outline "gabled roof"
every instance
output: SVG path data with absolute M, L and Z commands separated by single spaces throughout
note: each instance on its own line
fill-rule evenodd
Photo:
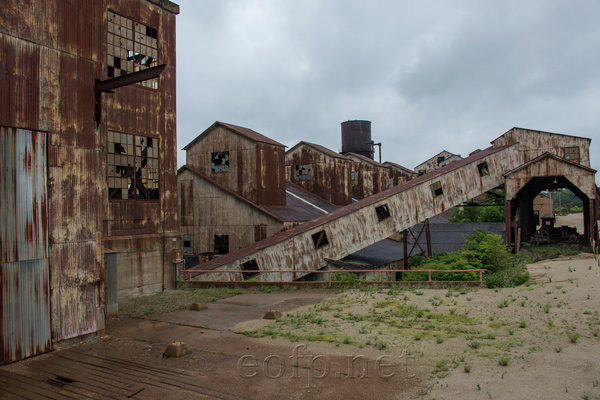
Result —
M 286 155 L 294 150 L 298 147 L 304 145 L 312 148 L 328 156 L 341 159 L 348 160 L 350 160 L 348 158 L 341 154 L 335 152 L 323 146 L 309 142 L 301 141 L 286 152 Z
M 395 163 L 388 161 L 386 161 L 382 164 L 385 166 L 390 166 L 391 168 L 400 170 L 406 173 L 413 175 L 417 175 L 417 173 L 413 170 L 407 168 Z
M 551 158 L 560 162 L 565 163 L 592 173 L 596 173 L 597 171 L 593 169 L 572 161 L 567 160 L 549 152 L 546 152 L 541 155 L 518 167 L 504 174 L 505 177 L 515 174 L 517 172 L 522 170 L 547 158 Z
M 274 214 L 262 207 L 257 205 L 234 192 L 216 182 L 201 172 L 194 168 L 186 164 L 177 170 L 177 176 L 185 170 L 189 170 L 188 171 L 213 185 L 219 189 L 258 210 L 281 222 L 285 222 Z
M 500 138 L 517 129 L 538 133 L 568 137 L 583 139 L 587 140 L 591 142 L 591 139 L 589 138 L 577 136 L 565 134 L 549 132 L 545 131 L 531 129 L 518 127 L 513 127 L 503 134 L 496 138 L 490 142 L 492 144 Z
M 442 150 L 442 151 L 424 161 L 416 166 L 415 169 L 420 166 L 428 162 L 429 161 L 434 159 L 440 156 L 441 154 L 446 153 L 450 154 L 451 155 L 444 160 L 444 161 L 450 158 L 455 157 L 462 159 L 462 158 L 459 154 L 455 154 L 445 150 Z
M 183 148 L 183 150 L 187 150 L 191 147 L 196 143 L 201 140 L 211 132 L 218 127 L 223 127 L 246 138 L 255 142 L 265 143 L 277 146 L 286 147 L 286 146 L 250 129 L 218 121 L 217 121 Z
M 370 158 L 356 153 L 350 152 L 346 153 L 347 154 L 345 155 L 351 157 L 355 157 L 364 162 L 366 162 L 375 166 L 380 167 L 389 168 Z

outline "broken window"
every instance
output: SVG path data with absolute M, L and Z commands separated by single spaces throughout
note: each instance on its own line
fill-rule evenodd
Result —
M 189 235 L 183 235 L 183 252 L 186 254 L 192 254 L 193 252 L 193 236 Z
M 564 158 L 573 162 L 579 163 L 580 162 L 580 158 L 579 147 L 566 147 L 562 150 L 564 150 Z
M 426 169 L 422 169 L 418 171 L 418 176 L 424 175 L 426 173 Z
M 431 190 L 434 197 L 440 196 L 444 193 L 443 192 L 440 180 L 430 185 Z
M 314 244 L 317 249 L 324 246 L 328 244 L 328 240 L 326 234 L 327 233 L 323 230 L 321 231 L 316 233 L 311 236 Z
M 211 168 L 212 172 L 225 172 L 229 171 L 229 152 L 227 151 L 224 152 L 211 153 Z
M 389 204 L 385 204 L 375 208 L 376 213 L 379 221 L 381 221 L 390 217 L 391 216 L 388 205 Z
M 130 73 L 157 66 L 158 64 L 158 36 L 157 29 L 150 27 L 122 16 L 109 10 L 108 16 L 107 51 L 107 74 L 109 78 L 115 78 Z M 158 77 L 138 83 L 140 85 L 158 90 Z
M 215 235 L 214 238 L 214 253 L 222 255 L 223 254 L 227 254 L 229 251 L 229 236 L 227 235 Z
M 481 177 L 488 175 L 489 175 L 489 171 L 488 167 L 487 162 L 484 161 L 484 162 L 477 165 L 479 173 Z
M 109 199 L 155 200 L 159 198 L 158 138 L 126 134 L 112 131 L 108 131 L 108 155 L 107 159 Z
M 442 164 L 445 160 L 445 157 L 443 156 L 438 156 L 437 159 L 437 164 L 439 167 L 441 163 Z
M 312 165 L 310 164 L 308 165 L 296 165 L 295 176 L 296 180 L 311 180 L 312 178 Z
M 252 260 L 242 263 L 240 267 L 242 271 L 252 271 L 250 272 L 245 272 L 242 274 L 245 281 L 246 280 L 251 278 L 254 276 L 258 275 L 259 271 L 258 265 L 256 261 L 256 259 L 252 259 Z
M 351 183 L 355 185 L 358 183 L 358 175 L 356 171 L 351 171 Z

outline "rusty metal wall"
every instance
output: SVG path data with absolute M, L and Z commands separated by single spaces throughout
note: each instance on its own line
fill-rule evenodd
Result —
M 306 144 L 302 143 L 289 150 L 286 154 L 285 159 L 286 168 L 289 181 L 301 187 L 305 190 L 318 196 L 337 206 L 344 206 L 352 203 L 351 180 L 351 162 L 348 158 L 339 155 L 335 156 L 330 156 L 325 154 Z M 297 180 L 295 177 L 295 165 L 312 165 L 312 178 L 309 180 Z
M 356 172 L 357 176 L 356 183 L 352 183 L 352 193 L 361 197 L 364 198 L 390 188 L 389 179 L 393 178 L 392 171 L 390 168 L 371 160 L 368 161 L 352 153 L 346 154 L 346 156 L 352 160 L 352 170 Z
M 181 227 L 181 235 L 188 235 L 193 237 L 193 254 L 214 253 L 214 235 L 228 235 L 230 252 L 255 242 L 255 229 L 259 226 L 264 226 L 266 237 L 271 236 L 281 231 L 284 223 L 258 208 L 229 193 L 189 170 L 182 170 L 178 175 L 178 181 L 182 193 L 192 191 L 192 196 L 181 199 L 182 205 L 182 215 L 186 212 L 184 219 L 187 223 Z
M 46 170 L 46 133 L 4 127 L 0 127 L 0 284 L 0 303 L 2 307 L 2 314 L 0 318 L 0 364 L 16 361 L 51 349 L 50 336 L 49 283 L 48 260 L 47 205 Z
M 255 204 L 283 206 L 286 204 L 285 189 L 285 154 L 283 145 L 276 145 L 255 141 L 231 130 L 224 124 L 219 124 L 186 147 L 186 164 L 194 168 L 218 183 Z M 211 166 L 211 153 L 229 152 L 229 171 L 213 172 Z
M 427 160 L 415 167 L 415 171 L 418 173 L 421 171 L 430 172 L 443 167 L 455 161 L 462 159 L 463 158 L 459 155 L 454 154 L 447 151 L 442 151 L 435 156 Z M 438 157 L 443 157 L 442 161 L 438 162 Z
M 125 251 L 139 252 L 137 241 L 127 241 L 130 236 L 151 235 L 161 251 L 155 262 L 144 266 L 168 281 L 172 274 L 170 249 L 178 232 L 176 170 L 175 33 L 175 14 L 144 0 L 107 0 L 87 2 L 72 0 L 36 0 L 24 3 L 16 0 L 8 0 L 0 10 L 0 69 L 5 75 L 0 82 L 0 125 L 47 132 L 48 206 L 47 222 L 52 340 L 57 341 L 104 329 L 105 282 L 103 248 L 105 238 L 123 237 L 130 249 L 120 246 Z M 103 94 L 102 105 L 103 119 L 98 128 L 94 120 L 95 102 L 94 81 L 107 79 L 107 10 L 114 11 L 160 30 L 159 59 L 167 65 L 159 81 L 159 90 L 139 86 L 117 89 L 114 94 Z M 109 202 L 106 177 L 107 129 L 156 137 L 160 140 L 160 200 L 143 204 L 137 203 Z

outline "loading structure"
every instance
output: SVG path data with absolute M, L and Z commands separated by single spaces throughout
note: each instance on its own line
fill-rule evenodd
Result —
M 326 259 L 337 260 L 413 226 L 492 189 L 503 188 L 506 194 L 506 224 L 508 245 L 517 245 L 526 240 L 532 228 L 533 207 L 529 206 L 539 191 L 553 188 L 549 183 L 570 189 L 583 200 L 585 229 L 583 240 L 590 243 L 598 242 L 598 205 L 595 172 L 589 165 L 589 139 L 545 132 L 514 128 L 492 142 L 492 147 L 473 153 L 468 157 L 320 217 L 261 241 L 198 266 L 189 276 L 198 280 L 230 281 L 234 274 L 236 281 L 254 277 L 262 281 L 293 281 L 326 265 Z M 217 273 L 217 271 L 241 271 L 237 274 Z M 578 160 L 568 158 L 576 152 Z M 287 272 L 268 272 L 282 270 Z

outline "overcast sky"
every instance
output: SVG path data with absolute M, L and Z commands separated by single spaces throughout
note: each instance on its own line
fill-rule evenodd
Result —
M 373 141 L 382 142 L 382 158 L 411 168 L 443 150 L 467 156 L 473 149 L 489 147 L 491 141 L 514 126 L 592 138 L 591 156 L 593 169 L 600 169 L 600 0 L 447 1 L 349 0 L 174 0 L 182 9 L 177 21 L 178 166 L 185 164 L 185 153 L 181 149 L 217 120 L 250 128 L 290 147 L 302 140 L 320 144 L 338 152 L 341 147 L 341 122 L 358 119 L 371 120 Z

